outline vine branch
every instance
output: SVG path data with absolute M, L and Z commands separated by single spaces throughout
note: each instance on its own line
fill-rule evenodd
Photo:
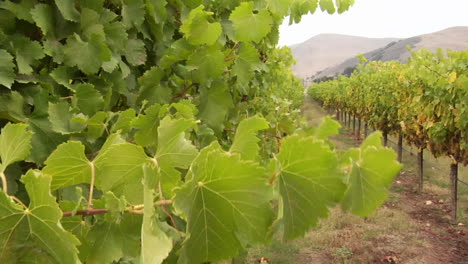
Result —
M 104 208 L 105 209 L 99 209 L 89 208 L 82 210 L 78 210 L 74 213 L 71 211 L 63 212 L 62 216 L 64 217 L 68 217 L 77 215 L 90 216 L 94 215 L 105 214 L 109 212 L 109 210 Z M 142 205 L 137 205 L 128 207 L 125 211 L 129 213 L 136 214 L 141 214 L 141 212 L 144 208 L 144 207 L 143 203 Z M 172 200 L 161 200 L 154 203 L 155 206 L 161 206 L 170 205 L 172 204 Z
M 8 189 L 6 176 L 3 171 L 1 172 L 0 173 L 0 177 L 2 181 L 3 187 L 4 192 L 7 194 L 8 194 Z

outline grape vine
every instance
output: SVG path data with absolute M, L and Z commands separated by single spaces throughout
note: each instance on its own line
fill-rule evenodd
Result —
M 293 61 L 288 48 L 276 48 L 279 24 L 289 14 L 292 22 L 298 22 L 302 15 L 321 9 L 330 13 L 346 11 L 354 1 L 306 0 L 231 1 L 99 0 L 51 1 L 22 0 L 0 2 L 0 174 L 2 181 L 0 196 L 0 263 L 205 263 L 233 258 L 248 245 L 268 242 L 277 229 L 287 240 L 301 236 L 328 214 L 328 208 L 340 204 L 343 209 L 362 216 L 370 215 L 386 199 L 386 189 L 401 167 L 393 152 L 381 146 L 379 133 L 373 134 L 361 146 L 343 153 L 336 152 L 327 137 L 338 132 L 339 125 L 327 117 L 319 127 L 307 128 L 299 115 L 304 89 L 289 69 Z
M 466 103 L 468 94 L 468 51 L 444 51 L 440 49 L 434 53 L 423 49 L 413 53 L 406 65 L 395 61 L 384 62 L 380 61 L 373 61 L 360 65 L 357 71 L 348 78 L 340 77 L 335 80 L 312 85 L 309 91 L 311 96 L 323 102 L 326 107 L 333 107 L 340 111 L 347 112 L 362 120 L 374 128 L 382 131 L 385 137 L 388 133 L 393 133 L 405 138 L 408 143 L 418 147 L 419 176 L 420 180 L 419 189 L 422 190 L 423 182 L 422 164 L 423 156 L 423 150 L 427 148 L 435 157 L 448 156 L 452 160 L 451 172 L 453 219 L 456 219 L 457 197 L 457 178 L 458 164 L 466 165 L 468 161 L 468 107 Z

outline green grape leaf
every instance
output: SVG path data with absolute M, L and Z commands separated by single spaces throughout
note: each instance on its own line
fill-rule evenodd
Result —
M 50 192 L 50 187 L 51 177 L 40 173 L 41 172 L 31 170 L 21 178 L 30 197 L 30 203 L 29 208 L 24 209 L 3 192 L 0 192 L 0 221 L 2 224 L 0 227 L 0 262 L 5 263 L 15 263 L 18 259 L 25 255 L 29 255 L 30 260 L 38 257 L 42 259 L 43 263 L 79 263 L 76 246 L 80 243 L 72 234 L 64 230 L 60 222 L 62 216 L 62 212 Z M 35 248 L 32 252 L 30 248 Z
M 92 84 L 82 83 L 75 87 L 76 91 L 75 95 L 76 101 L 76 105 L 80 110 L 83 113 L 89 116 L 93 115 L 98 111 L 102 109 L 104 104 L 104 100 L 101 94 Z
M 205 88 L 201 89 L 200 94 L 201 98 L 199 108 L 200 111 L 198 116 L 201 120 L 211 128 L 217 132 L 221 133 L 224 127 L 224 122 L 229 111 L 231 109 L 234 107 L 232 97 L 227 88 L 226 84 L 222 81 L 216 81 L 212 83 L 211 88 Z
M 27 120 L 30 128 L 34 134 L 32 138 L 32 149 L 35 149 L 31 154 L 29 159 L 39 165 L 41 165 L 47 158 L 54 149 L 61 143 L 65 141 L 68 137 L 55 132 L 52 130 L 52 126 L 47 116 L 33 116 Z
M 119 116 L 117 120 L 113 125 L 110 131 L 113 133 L 117 132 L 120 129 L 123 134 L 128 133 L 131 129 L 131 124 L 132 122 L 135 118 L 136 113 L 134 109 L 130 108 L 126 110 L 119 113 Z
M 24 109 L 24 103 L 25 105 L 24 99 L 22 95 L 16 91 L 12 91 L 9 93 L 0 94 L 0 118 L 6 119 L 15 122 L 20 122 L 26 120 Z
M 29 74 L 33 73 L 33 68 L 31 67 L 33 63 L 45 56 L 43 49 L 40 43 L 36 41 L 32 41 L 24 37 L 18 37 L 13 40 L 14 47 L 16 54 L 16 60 L 18 68 L 18 72 L 21 74 Z
M 14 82 L 16 76 L 14 70 L 13 56 L 10 55 L 6 50 L 0 49 L 0 85 L 2 85 L 6 87 L 11 89 L 11 86 Z
M 230 150 L 231 153 L 239 153 L 244 160 L 257 160 L 259 148 L 258 143 L 260 139 L 256 136 L 259 130 L 264 130 L 269 128 L 269 124 L 263 117 L 255 116 L 250 118 L 242 120 L 239 124 L 237 128 L 236 134 Z
M 136 66 L 145 64 L 147 57 L 146 53 L 145 44 L 142 40 L 136 39 L 129 39 L 127 43 L 125 54 L 125 56 L 127 60 L 131 65 Z
M 145 13 L 144 4 L 142 0 L 124 0 L 123 3 L 124 3 L 122 7 L 122 14 L 123 22 L 126 26 L 128 28 L 134 27 L 139 30 L 145 19 Z
M 58 146 L 56 150 L 52 153 L 45 162 L 45 166 L 42 172 L 52 177 L 51 190 L 54 190 L 82 183 L 90 183 L 93 164 L 89 161 L 85 155 L 85 147 L 81 142 L 73 141 L 69 141 Z
M 36 24 L 41 30 L 44 36 L 47 35 L 54 35 L 54 26 L 55 22 L 54 19 L 53 10 L 51 6 L 46 4 L 37 4 L 31 11 L 31 13 L 32 17 Z
M 50 74 L 51 77 L 59 84 L 73 91 L 75 90 L 74 86 L 72 82 L 75 77 L 78 70 L 75 69 L 70 67 L 64 66 L 59 66 L 53 70 Z
M 163 262 L 163 261 L 169 254 L 172 249 L 172 239 L 166 235 L 161 228 L 161 224 L 158 219 L 154 205 L 154 201 L 157 185 L 149 183 L 158 181 L 154 172 L 155 168 L 152 168 L 147 165 L 143 166 L 145 184 L 144 185 L 144 207 L 143 222 L 141 232 L 141 263 L 151 263 L 158 264 Z
M 201 47 L 196 50 L 193 54 L 191 54 L 187 61 L 187 66 L 194 67 L 193 79 L 198 82 L 202 83 L 206 83 L 210 79 L 219 78 L 224 72 L 226 65 L 223 54 L 218 46 L 216 45 L 210 47 Z
M 330 14 L 332 14 L 336 11 L 335 6 L 333 2 L 333 0 L 320 0 L 319 4 L 322 11 L 326 11 Z
M 339 130 L 342 126 L 336 121 L 330 117 L 326 116 L 321 123 L 314 132 L 316 132 L 314 134 L 317 138 L 322 139 L 327 139 L 332 135 L 334 135 L 339 134 Z
M 99 111 L 94 115 L 86 122 L 87 126 L 87 130 L 86 133 L 88 141 L 93 142 L 94 142 L 100 137 L 101 137 L 104 132 L 106 128 L 106 126 L 105 122 L 108 117 L 108 112 Z
M 323 141 L 314 139 L 313 137 L 302 138 L 296 135 L 285 138 L 282 142 L 280 152 L 277 157 L 280 164 L 278 177 L 279 191 L 283 200 L 284 239 L 292 239 L 301 236 L 311 227 L 317 224 L 319 219 L 328 215 L 328 206 L 332 206 L 339 202 L 345 190 L 345 186 L 342 181 L 342 175 L 338 172 L 336 154 L 330 150 L 329 146 Z
M 0 9 L 4 9 L 9 11 L 15 15 L 18 19 L 21 19 L 27 21 L 31 23 L 34 23 L 30 12 L 31 10 L 37 2 L 36 0 L 23 0 L 19 3 L 15 3 L 10 1 L 4 1 L 0 2 Z
M 28 130 L 28 126 L 25 124 L 13 124 L 9 123 L 4 127 L 2 128 L 0 136 L 0 158 L 1 162 L 0 167 L 0 172 L 3 172 L 7 166 L 12 164 L 12 163 L 26 159 L 29 154 L 31 149 L 31 145 L 32 133 Z
M 49 102 L 48 113 L 49 111 L 49 119 L 51 124 L 54 131 L 62 134 L 66 134 L 77 133 L 83 130 L 85 127 L 84 125 L 73 121 L 72 118 L 74 117 L 70 111 L 70 105 L 66 102 L 61 102 L 54 104 Z
M 145 110 L 145 114 L 141 114 L 137 117 L 131 122 L 131 126 L 139 130 L 135 134 L 135 139 L 136 143 L 142 146 L 156 146 L 158 137 L 158 128 L 160 124 L 160 120 L 161 106 L 158 104 L 154 104 Z
M 388 192 L 387 188 L 398 174 L 402 166 L 396 160 L 396 154 L 390 149 L 382 147 L 380 141 L 381 133 L 375 133 L 369 137 L 379 139 L 378 146 L 371 144 L 363 144 L 360 149 L 359 160 L 352 160 L 352 168 L 348 180 L 348 186 L 342 204 L 342 208 L 360 216 L 369 216 L 388 198 Z
M 176 195 L 174 199 L 174 205 L 178 210 L 182 211 L 187 218 L 187 231 L 189 235 L 183 244 L 180 263 L 197 263 L 227 259 L 236 255 L 242 244 L 253 242 L 261 242 L 266 240 L 268 228 L 272 220 L 272 212 L 269 202 L 272 198 L 272 188 L 266 184 L 265 173 L 264 169 L 251 162 L 243 161 L 236 155 L 230 155 L 220 149 L 219 144 L 215 143 L 203 149 L 194 161 L 190 170 L 191 175 L 185 185 L 176 191 Z
M 268 7 L 271 12 L 280 16 L 284 16 L 288 14 L 289 12 L 289 7 L 292 3 L 294 1 L 288 0 L 266 0 Z
M 172 119 L 167 115 L 161 122 L 158 128 L 158 146 L 155 158 L 159 161 L 170 164 L 175 167 L 182 168 L 187 168 L 196 156 L 198 152 L 195 146 L 186 138 L 185 133 L 188 129 L 195 127 L 195 121 L 184 119 Z
M 83 255 L 84 263 L 94 264 L 111 263 L 119 261 L 123 256 L 131 256 L 135 257 L 138 255 L 140 248 L 140 240 L 142 221 L 142 217 L 139 215 L 124 214 L 120 220 L 116 223 L 102 222 L 102 221 L 94 225 L 88 233 L 88 236 L 82 241 L 84 245 L 80 249 L 80 256 Z
M 91 38 L 93 34 L 100 36 L 103 40 L 105 37 L 104 28 L 100 21 L 100 15 L 94 10 L 87 8 L 82 8 L 81 12 L 80 23 L 81 30 L 83 34 L 87 39 Z
M 355 0 L 335 0 L 338 9 L 338 13 L 340 14 L 346 11 L 354 4 Z
M 127 46 L 128 34 L 126 31 L 125 25 L 121 22 L 117 21 L 116 22 L 108 23 L 104 25 L 104 31 L 106 36 L 106 40 L 110 48 L 115 52 L 120 52 L 125 50 Z
M 180 39 L 175 41 L 172 44 L 165 52 L 159 63 L 160 67 L 165 69 L 170 67 L 175 63 L 179 61 L 184 60 L 188 58 L 192 52 L 193 48 L 184 37 Z
M 142 166 L 148 159 L 142 147 L 128 143 L 120 143 L 111 145 L 106 149 L 101 151 L 93 162 L 96 167 L 96 187 L 105 192 L 111 191 L 118 196 L 124 195 L 130 203 L 141 203 L 143 197 L 141 196 L 143 188 L 141 182 L 143 178 L 142 171 Z
M 259 54 L 253 45 L 249 43 L 243 43 L 239 49 L 239 53 L 237 59 L 236 57 L 235 63 L 233 67 L 233 74 L 237 77 L 237 81 L 243 85 L 247 85 L 254 75 L 254 71 L 259 69 L 261 66 L 261 62 L 259 58 Z
M 80 70 L 86 74 L 93 74 L 97 73 L 100 68 L 105 61 L 109 61 L 111 58 L 111 52 L 104 41 L 103 37 L 96 34 L 92 35 L 88 42 L 83 41 L 77 34 L 75 34 L 68 38 L 66 44 L 64 48 L 65 59 L 65 63 L 70 66 L 77 66 Z M 81 56 L 77 56 L 78 53 Z
M 64 53 L 63 44 L 60 42 L 56 40 L 52 39 L 47 39 L 43 41 L 43 45 L 44 53 L 51 57 L 52 57 L 53 61 L 57 63 L 58 64 L 62 64 L 65 56 Z M 61 67 L 63 66 L 58 66 Z
M 205 44 L 210 45 L 214 44 L 221 34 L 222 30 L 221 24 L 218 22 L 210 23 L 209 20 L 213 14 L 212 12 L 203 11 L 204 7 L 205 6 L 201 5 L 196 8 L 191 10 L 187 18 L 183 22 L 180 28 L 180 30 L 191 45 L 198 45 Z
M 138 80 L 139 85 L 140 83 L 140 88 L 138 98 L 138 102 L 142 102 L 143 100 L 147 100 L 150 105 L 156 103 L 164 104 L 170 102 L 172 98 L 172 92 L 170 88 L 165 86 L 161 81 L 161 80 L 164 75 L 164 73 L 161 68 L 155 66 L 147 70 Z
M 75 3 L 73 1 L 65 0 L 55 0 L 55 2 L 57 6 L 63 17 L 67 20 L 74 22 L 78 22 L 80 18 L 80 14 L 79 13 L 76 9 L 75 7 Z
M 271 16 L 267 10 L 260 10 L 256 13 L 254 13 L 254 2 L 243 2 L 230 14 L 229 20 L 233 22 L 233 28 L 234 26 L 236 40 L 249 42 L 252 41 L 257 43 L 261 41 L 270 31 L 273 20 Z

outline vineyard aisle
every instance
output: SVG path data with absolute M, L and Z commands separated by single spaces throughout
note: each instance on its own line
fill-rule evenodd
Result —
M 317 229 L 310 233 L 304 238 L 289 244 L 283 244 L 277 240 L 269 247 L 259 247 L 250 250 L 246 263 L 258 257 L 269 257 L 272 263 L 425 263 L 465 263 L 468 258 L 468 244 L 467 215 L 468 187 L 464 186 L 459 190 L 460 202 L 460 225 L 450 225 L 449 185 L 447 177 L 433 167 L 435 166 L 444 167 L 443 161 L 431 161 L 427 171 L 434 171 L 428 177 L 428 188 L 421 194 L 417 194 L 416 156 L 404 151 L 403 162 L 404 168 L 392 186 L 389 200 L 370 217 L 363 219 L 337 209 L 333 210 L 330 217 L 323 220 Z M 319 105 L 307 98 L 303 110 L 303 115 L 311 125 L 316 125 L 327 114 Z M 358 145 L 352 137 L 352 130 L 343 129 L 341 133 L 332 139 L 338 149 L 347 149 Z M 467 180 L 467 171 L 463 171 L 460 175 L 461 179 Z

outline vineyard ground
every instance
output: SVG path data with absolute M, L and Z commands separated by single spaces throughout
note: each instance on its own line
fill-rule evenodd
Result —
M 269 258 L 271 264 L 334 263 L 398 263 L 405 264 L 468 263 L 468 186 L 459 183 L 459 225 L 451 225 L 449 215 L 450 210 L 449 199 L 448 161 L 443 159 L 436 160 L 426 155 L 427 161 L 425 167 L 426 182 L 422 194 L 417 194 L 416 167 L 416 157 L 410 154 L 411 148 L 405 145 L 406 151 L 403 156 L 404 168 L 391 187 L 388 201 L 370 217 L 362 218 L 343 212 L 338 208 L 332 209 L 329 217 L 320 222 L 319 226 L 307 234 L 304 238 L 292 242 L 284 243 L 278 239 L 268 246 L 254 247 L 249 249 L 243 263 L 255 263 L 256 259 L 263 257 Z M 311 125 L 317 125 L 326 113 L 320 106 L 310 101 L 306 101 L 302 112 Z M 360 143 L 352 138 L 351 131 L 343 128 L 340 135 L 335 136 L 333 140 L 336 146 L 340 150 L 355 146 Z M 459 176 L 462 181 L 468 182 L 468 168 L 461 168 Z

